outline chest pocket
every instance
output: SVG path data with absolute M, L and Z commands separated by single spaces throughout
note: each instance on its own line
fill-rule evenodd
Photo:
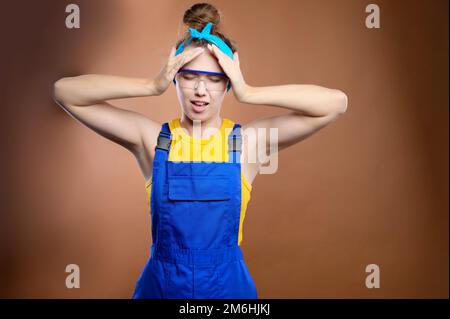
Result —
M 193 175 L 187 176 L 181 176 L 173 175 L 168 178 L 168 189 L 169 187 L 168 195 L 169 199 L 175 201 L 226 201 L 231 199 L 231 180 L 230 176 L 224 175 L 197 176 Z

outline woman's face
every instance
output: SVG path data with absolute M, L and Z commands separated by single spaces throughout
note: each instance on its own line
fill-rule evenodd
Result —
M 206 74 L 200 74 L 178 73 L 176 79 L 176 85 L 177 95 L 184 115 L 192 120 L 207 121 L 215 117 L 219 116 L 222 103 L 226 93 L 226 84 L 224 89 L 219 83 L 226 83 L 226 77 L 215 76 Z M 181 67 L 181 69 L 186 69 L 211 72 L 224 73 L 216 58 L 205 48 L 204 52 L 188 63 Z M 193 100 L 207 102 L 207 106 L 197 106 L 193 104 Z M 191 50 L 196 47 L 188 46 L 185 50 Z M 182 79 L 179 77 L 185 77 Z

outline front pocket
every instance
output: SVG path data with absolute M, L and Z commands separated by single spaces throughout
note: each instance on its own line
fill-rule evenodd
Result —
M 172 162 L 168 161 L 166 179 L 163 186 L 161 208 L 161 218 L 162 222 L 161 233 L 167 242 L 174 243 L 181 247 L 188 247 L 194 249 L 203 249 L 219 247 L 225 243 L 231 243 L 231 237 L 235 228 L 235 222 L 238 194 L 236 190 L 239 185 L 236 180 L 237 172 L 227 165 L 231 163 L 214 162 L 210 163 L 202 162 Z
M 173 175 L 168 177 L 168 196 L 170 200 L 179 201 L 226 201 L 231 199 L 231 180 L 229 176 L 223 175 L 197 176 L 191 175 Z

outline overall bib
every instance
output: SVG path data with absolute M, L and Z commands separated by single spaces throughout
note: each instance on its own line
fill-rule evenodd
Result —
M 151 191 L 151 204 L 152 244 L 149 258 L 136 284 L 133 299 L 144 298 L 183 298 L 188 299 L 257 298 L 256 286 L 246 266 L 241 248 L 238 244 L 238 237 L 241 207 L 241 133 L 239 124 L 234 124 L 232 132 L 228 136 L 229 162 L 180 162 L 168 161 L 172 135 L 168 123 L 164 123 L 159 134 L 153 164 L 153 185 Z

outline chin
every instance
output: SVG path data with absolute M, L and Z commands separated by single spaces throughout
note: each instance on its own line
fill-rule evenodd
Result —
M 198 120 L 203 121 L 207 120 L 211 118 L 210 110 L 208 109 L 200 113 L 193 111 L 195 110 L 190 109 L 189 112 L 189 116 L 191 120 Z

